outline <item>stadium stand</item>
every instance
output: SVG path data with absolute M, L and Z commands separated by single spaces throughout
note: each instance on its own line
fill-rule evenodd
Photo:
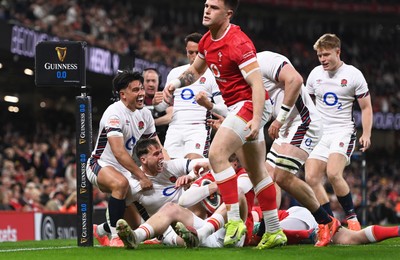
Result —
M 316 2 L 325 3 L 332 1 L 305 0 L 306 6 L 296 6 L 294 1 L 283 1 L 293 4 L 285 5 L 275 4 L 280 1 L 242 0 L 242 7 L 234 22 L 240 25 L 254 41 L 258 50 L 269 50 L 280 52 L 290 58 L 305 79 L 317 62 L 312 46 L 318 35 L 327 31 L 339 34 L 344 42 L 342 58 L 362 70 L 370 87 L 375 113 L 400 113 L 400 74 L 397 69 L 400 62 L 400 26 L 398 22 L 400 4 L 395 0 L 375 1 L 336 1 L 338 5 L 346 3 L 348 8 L 335 7 L 341 12 L 330 12 L 328 7 L 315 6 Z M 122 0 L 71 1 L 65 0 L 52 1 L 42 0 L 20 1 L 2 0 L 0 4 L 0 20 L 30 28 L 66 39 L 82 41 L 121 54 L 128 54 L 150 61 L 164 64 L 170 68 L 186 62 L 182 38 L 193 31 L 204 32 L 198 12 L 203 4 L 184 1 L 148 0 L 145 5 L 136 1 Z M 0 210 L 38 211 L 47 210 L 59 210 L 67 197 L 75 191 L 74 160 L 75 152 L 74 129 L 74 114 L 56 107 L 42 112 L 35 118 L 8 115 L 6 111 L 1 111 L 0 146 Z M 400 164 L 396 156 L 400 148 L 400 132 L 390 128 L 379 133 L 381 141 L 391 135 L 391 150 L 375 142 L 367 154 L 368 192 L 368 224 L 400 223 Z M 360 207 L 361 185 L 359 164 L 353 163 L 346 171 L 346 178 L 354 194 L 355 204 Z M 104 198 L 96 192 L 94 202 L 104 206 Z M 100 97 L 108 102 L 110 91 Z

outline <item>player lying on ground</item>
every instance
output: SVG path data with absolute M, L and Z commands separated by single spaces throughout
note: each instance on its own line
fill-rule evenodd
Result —
M 309 211 L 303 207 L 294 206 L 285 211 L 280 211 L 279 214 L 281 227 L 282 227 L 288 239 L 288 244 L 297 244 L 307 242 L 314 243 L 313 238 L 319 226 Z M 394 226 L 388 227 L 375 225 L 371 225 L 359 231 L 354 231 L 341 226 L 332 238 L 331 244 L 350 245 L 368 244 L 382 241 L 391 238 L 400 237 L 400 226 Z M 263 226 L 261 222 L 258 238 L 263 234 Z M 257 244 L 257 239 L 253 242 Z

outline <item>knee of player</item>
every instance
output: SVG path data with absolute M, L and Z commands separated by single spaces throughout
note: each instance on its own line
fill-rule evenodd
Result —
M 334 171 L 327 171 L 327 176 L 330 182 L 339 180 L 343 179 L 343 175 L 342 172 Z
M 297 180 L 297 177 L 293 174 L 287 171 L 283 171 L 279 172 L 276 172 L 274 176 L 274 180 L 279 186 L 284 188 L 291 185 L 293 181 Z
M 112 190 L 115 191 L 117 190 L 124 194 L 128 194 L 127 193 L 129 189 L 129 184 L 128 180 L 124 177 L 120 178 L 116 178 L 112 181 L 111 186 L 112 186 Z
M 167 202 L 160 210 L 164 215 L 176 215 L 179 210 L 180 206 L 176 204 L 171 202 Z

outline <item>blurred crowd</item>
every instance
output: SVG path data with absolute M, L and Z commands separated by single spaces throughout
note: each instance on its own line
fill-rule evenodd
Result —
M 74 213 L 77 211 L 76 204 L 76 175 L 75 152 L 75 137 L 72 131 L 64 123 L 58 124 L 57 128 L 52 128 L 49 124 L 37 122 L 34 129 L 25 128 L 18 127 L 18 123 L 10 121 L 2 125 L 0 137 L 0 210 L 31 211 L 54 211 Z M 106 206 L 107 201 L 104 193 L 94 190 L 94 206 Z
M 174 7 L 167 1 L 150 1 L 146 4 L 125 0 L 118 1 L 106 0 L 85 1 L 81 0 L 0 0 L 0 18 L 18 24 L 67 39 L 85 41 L 92 45 L 102 47 L 123 55 L 131 55 L 172 67 L 186 63 L 186 58 L 183 37 L 189 33 L 196 31 L 204 33 L 204 29 L 201 23 L 201 12 L 202 4 L 176 2 Z M 270 50 L 279 52 L 289 57 L 306 80 L 308 74 L 318 61 L 312 46 L 315 40 L 325 32 L 335 32 L 343 39 L 342 57 L 344 61 L 357 67 L 364 73 L 370 88 L 374 111 L 400 113 L 400 74 L 397 69 L 400 62 L 400 28 L 390 23 L 370 23 L 367 19 L 357 22 L 348 17 L 343 19 L 325 19 L 324 15 L 313 16 L 300 22 L 281 10 L 270 10 L 254 7 L 242 8 L 235 21 L 253 40 L 258 50 Z M 69 212 L 76 212 L 75 138 L 70 126 L 64 122 L 52 127 L 40 121 L 35 122 L 33 127 L 25 130 L 12 121 L 1 124 L 0 138 L 0 210 L 35 211 L 51 210 Z M 384 150 L 371 150 L 367 155 L 367 163 L 368 219 L 369 223 L 398 223 L 400 218 L 400 164 L 396 158 L 396 152 L 388 153 Z M 356 205 L 361 206 L 361 163 L 356 160 L 346 169 L 346 178 L 351 188 Z M 105 206 L 106 200 L 103 193 L 94 190 L 94 205 Z M 341 215 L 339 203 L 336 214 Z M 47 116 L 58 118 L 55 114 Z M 282 204 L 288 206 L 288 202 Z
M 186 63 L 183 38 L 189 33 L 196 31 L 204 33 L 205 29 L 201 24 L 202 2 L 162 1 L 148 0 L 145 5 L 141 2 L 124 0 L 117 1 L 107 0 L 84 1 L 80 0 L 1 0 L 0 5 L 0 18 L 63 38 L 85 41 L 92 45 L 103 47 L 123 55 L 130 55 L 173 67 Z M 340 14 L 316 11 L 312 13 L 305 11 L 303 15 L 293 15 L 293 11 L 278 9 L 277 7 L 242 4 L 241 9 L 233 22 L 239 24 L 252 39 L 258 50 L 272 50 L 283 54 L 292 60 L 297 69 L 306 80 L 308 74 L 318 62 L 312 45 L 319 36 L 327 32 L 336 32 L 343 41 L 342 59 L 360 69 L 366 77 L 372 94 L 375 111 L 398 113 L 400 109 L 400 76 L 397 65 L 400 61 L 400 26 L 395 23 L 396 15 L 391 19 L 379 14 L 369 17 L 362 13 L 356 13 L 357 19 L 351 14 Z M 364 4 L 377 4 L 373 1 L 352 1 Z M 397 1 L 388 1 L 380 4 L 395 4 Z

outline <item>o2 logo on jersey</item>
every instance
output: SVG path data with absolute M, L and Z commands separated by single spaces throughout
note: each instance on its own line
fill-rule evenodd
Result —
M 330 106 L 334 106 L 338 105 L 338 110 L 341 110 L 342 108 L 342 103 L 337 101 L 339 101 L 339 100 L 338 96 L 335 93 L 331 92 L 326 92 L 323 97 L 323 101 L 326 105 Z
M 194 98 L 194 95 L 195 97 L 193 90 L 189 88 L 184 88 L 186 89 L 183 89 L 180 95 L 181 95 L 182 100 L 189 100 L 193 99 L 192 103 L 195 104 L 196 104 L 196 102 Z
M 171 196 L 178 190 L 174 187 L 176 186 L 168 186 L 170 187 L 166 187 L 162 192 L 163 195 L 167 197 Z
M 130 151 L 134 149 L 133 148 L 136 143 L 136 138 L 133 136 L 127 140 L 125 144 L 125 148 Z
M 215 77 L 218 78 L 220 78 L 221 75 L 217 66 L 218 65 L 212 64 L 210 65 L 210 69 Z
M 311 138 L 307 138 L 305 141 L 305 144 L 306 146 L 310 146 L 312 143 L 312 139 Z

